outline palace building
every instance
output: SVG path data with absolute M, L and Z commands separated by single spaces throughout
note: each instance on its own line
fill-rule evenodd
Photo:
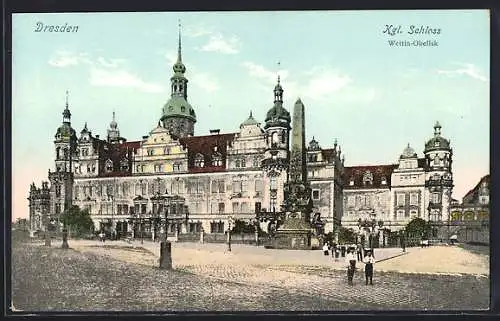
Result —
M 239 219 L 250 222 L 255 219 L 256 213 L 280 211 L 284 196 L 283 187 L 288 178 L 290 150 L 291 115 L 283 104 L 283 90 L 278 76 L 273 103 L 264 118 L 264 123 L 260 123 L 252 113 L 232 133 L 222 133 L 213 129 L 208 135 L 194 136 L 197 119 L 195 109 L 188 101 L 188 80 L 185 76 L 186 68 L 182 60 L 181 38 L 179 33 L 178 54 L 171 79 L 171 96 L 162 108 L 162 114 L 155 127 L 139 140 L 129 141 L 121 135 L 114 113 L 106 137 L 93 134 L 86 124 L 78 134 L 71 126 L 71 113 L 67 96 L 62 124 L 55 133 L 55 165 L 48 175 L 49 182 L 43 182 L 40 190 L 33 184 L 30 190 L 30 226 L 32 230 L 45 230 L 46 221 L 55 221 L 72 204 L 89 211 L 96 230 L 112 230 L 122 235 L 128 233 L 152 236 L 159 232 L 156 222 L 168 203 L 170 219 L 169 232 L 198 233 L 203 229 L 206 233 L 225 233 L 230 221 Z M 451 166 L 452 154 L 449 141 L 441 136 L 441 127 L 437 122 L 433 138 L 425 144 L 424 157 L 420 159 L 409 145 L 395 164 L 347 167 L 340 147 L 335 140 L 332 148 L 322 148 L 314 138 L 309 142 L 306 155 L 309 181 L 311 185 L 314 213 L 320 213 L 326 234 L 340 225 L 361 229 L 360 222 L 383 221 L 385 227 L 394 230 L 401 229 L 413 216 L 435 221 L 448 220 L 453 183 Z M 304 105 L 299 98 L 294 104 Z M 266 223 L 261 221 L 261 228 L 266 229 Z

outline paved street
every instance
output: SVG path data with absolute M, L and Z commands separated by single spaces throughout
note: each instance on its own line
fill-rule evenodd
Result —
M 236 246 L 230 254 L 220 245 L 173 244 L 173 259 L 186 256 L 191 258 L 177 263 L 173 271 L 157 270 L 157 256 L 146 248 L 153 247 L 153 243 L 144 244 L 144 248 L 123 245 L 118 242 L 107 242 L 103 245 L 96 242 L 71 240 L 70 244 L 75 250 L 64 251 L 32 244 L 28 246 L 13 246 L 13 296 L 15 308 L 25 310 L 173 310 L 177 311 L 238 310 L 268 311 L 273 310 L 358 310 L 445 309 L 460 310 L 489 308 L 489 277 L 482 275 L 467 274 L 459 275 L 432 275 L 375 271 L 374 286 L 365 286 L 361 269 L 356 274 L 354 287 L 346 285 L 346 274 L 340 262 L 337 270 L 331 258 L 323 257 L 321 251 L 286 251 L 268 252 L 264 249 Z M 267 261 L 255 262 L 259 252 L 278 257 L 279 264 L 271 264 Z M 302 261 L 300 255 L 315 255 L 315 260 L 329 260 L 324 264 Z M 412 250 L 419 252 L 421 257 L 426 249 L 411 249 L 409 254 L 400 257 L 411 261 Z M 299 259 L 302 263 L 296 260 L 287 262 L 286 257 Z M 193 252 L 198 256 L 193 264 Z M 216 260 L 224 258 L 225 263 Z

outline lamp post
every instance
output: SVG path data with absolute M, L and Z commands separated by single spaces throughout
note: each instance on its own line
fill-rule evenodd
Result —
M 230 216 L 229 219 L 228 224 L 227 237 L 228 251 L 231 252 L 231 232 L 233 220 L 232 216 Z
M 259 246 L 259 221 L 256 216 L 253 222 L 254 226 L 255 240 L 256 246 Z

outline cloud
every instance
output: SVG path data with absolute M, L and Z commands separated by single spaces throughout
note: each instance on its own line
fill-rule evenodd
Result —
M 51 66 L 62 68 L 70 66 L 74 66 L 82 64 L 93 64 L 87 53 L 74 53 L 69 51 L 63 50 L 58 50 L 54 55 L 48 62 Z
M 296 80 L 291 77 L 290 71 L 286 70 L 273 71 L 268 69 L 261 65 L 246 60 L 242 65 L 248 71 L 249 75 L 265 82 L 261 87 L 269 91 L 269 85 L 275 85 L 279 73 L 282 85 L 287 96 L 293 99 L 299 96 L 302 96 L 318 100 L 326 99 L 330 99 L 332 94 L 340 91 L 344 89 L 348 89 L 341 98 L 344 100 L 354 100 L 369 101 L 375 97 L 375 92 L 373 88 L 363 89 L 357 89 L 349 85 L 353 82 L 349 76 L 341 74 L 337 71 L 325 68 L 313 68 L 312 71 L 299 75 Z
M 438 74 L 451 75 L 449 76 L 458 75 L 465 75 L 483 82 L 488 82 L 488 78 L 473 64 L 471 64 L 455 63 L 463 67 L 452 70 L 437 70 Z
M 241 41 L 235 36 L 230 37 L 232 38 L 226 39 L 220 34 L 210 36 L 209 41 L 201 49 L 201 51 L 212 52 L 217 52 L 225 54 L 234 54 L 238 53 L 241 46 Z
M 182 34 L 187 36 L 190 37 L 198 37 L 212 34 L 214 29 L 203 24 L 199 24 L 197 25 L 191 25 L 182 30 Z
M 122 64 L 127 60 L 123 59 L 107 59 L 102 57 L 98 57 L 97 62 L 104 67 L 115 68 Z
M 319 71 L 313 74 L 309 80 L 307 85 L 305 86 L 304 93 L 308 96 L 312 98 L 322 99 L 339 90 L 347 86 L 351 81 L 350 77 L 346 75 L 342 75 L 335 71 L 322 69 L 324 71 Z
M 146 82 L 139 77 L 128 72 L 129 71 L 116 69 L 110 70 L 99 68 L 92 68 L 90 71 L 90 77 L 89 81 L 91 85 L 96 86 L 118 87 L 133 88 L 138 89 L 142 91 L 156 93 L 165 91 L 164 90 L 163 86 L 155 83 Z
M 210 93 L 219 90 L 219 84 L 216 78 L 215 78 L 211 75 L 207 73 L 199 72 L 195 72 L 192 76 L 192 84 Z
M 169 66 L 173 66 L 176 63 L 177 59 L 177 53 L 173 51 L 167 51 L 164 55 L 165 58 L 167 59 Z
M 280 75 L 280 80 L 286 80 L 289 75 L 289 71 L 285 70 L 280 70 L 272 71 L 268 69 L 263 66 L 249 61 L 242 62 L 242 67 L 245 67 L 251 76 L 264 80 L 269 83 L 275 84 L 277 80 L 277 76 Z

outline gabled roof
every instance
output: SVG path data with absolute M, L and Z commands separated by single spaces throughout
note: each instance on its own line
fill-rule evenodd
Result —
M 479 182 L 478 182 L 474 188 L 467 192 L 463 198 L 463 199 L 462 203 L 466 204 L 467 203 L 473 203 L 478 202 L 479 192 L 480 187 L 483 182 L 486 182 L 489 188 L 490 182 L 490 174 L 486 174 L 488 175 L 483 176 Z
M 388 165 L 370 165 L 360 166 L 344 167 L 344 189 L 357 189 L 380 188 L 389 188 L 391 184 L 391 176 L 394 169 L 398 166 L 394 164 Z M 366 172 L 370 172 L 373 176 L 373 183 L 370 185 L 365 185 L 363 182 L 363 177 Z M 382 176 L 386 179 L 386 184 L 381 184 L 382 180 Z M 354 185 L 350 185 L 350 180 L 354 180 Z

